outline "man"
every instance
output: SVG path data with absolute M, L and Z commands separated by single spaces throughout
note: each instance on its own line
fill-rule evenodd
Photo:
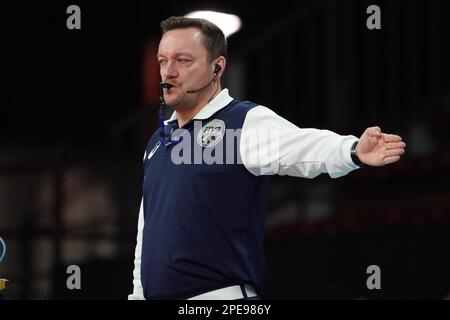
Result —
M 311 178 L 326 172 L 333 178 L 342 176 L 364 165 L 381 166 L 398 161 L 404 152 L 405 145 L 400 136 L 382 133 L 379 127 L 367 128 L 359 140 L 353 136 L 341 136 L 328 130 L 300 129 L 266 107 L 247 101 L 239 101 L 230 97 L 227 89 L 222 90 L 220 79 L 226 67 L 226 43 L 224 35 L 217 26 L 204 20 L 173 17 L 161 22 L 162 34 L 157 57 L 159 62 L 165 103 L 176 111 L 162 129 L 157 131 L 149 141 L 144 158 L 143 198 L 139 215 L 137 242 L 135 254 L 134 289 L 128 299 L 249 299 L 263 296 L 265 281 L 265 269 L 263 243 L 267 176 L 275 174 Z M 212 156 L 211 150 L 221 144 L 225 149 L 215 149 L 215 157 L 222 151 L 222 157 L 233 161 L 223 161 L 217 157 L 214 162 L 192 161 L 191 151 Z M 254 134 L 255 132 L 276 133 L 264 135 Z M 231 138 L 228 134 L 228 130 L 236 134 Z

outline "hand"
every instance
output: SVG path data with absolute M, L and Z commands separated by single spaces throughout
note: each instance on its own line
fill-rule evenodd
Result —
M 403 142 L 401 137 L 397 135 L 382 133 L 380 127 L 371 127 L 366 129 L 360 138 L 356 148 L 357 155 L 361 162 L 367 165 L 374 166 L 384 166 L 384 165 L 397 162 L 405 151 L 406 144 Z

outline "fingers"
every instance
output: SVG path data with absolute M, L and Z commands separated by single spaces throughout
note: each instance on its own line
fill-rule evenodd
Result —
M 383 133 L 382 135 L 385 142 L 398 142 L 402 141 L 402 138 L 400 136 L 393 134 L 387 134 Z
M 405 144 L 402 140 L 402 142 L 391 142 L 386 144 L 386 148 L 387 150 L 394 149 L 404 149 L 406 146 L 406 142 Z
M 401 148 L 400 149 L 396 149 L 386 150 L 384 153 L 384 157 L 400 156 L 400 155 L 404 154 L 405 150 Z
M 400 156 L 390 156 L 392 157 L 387 157 L 383 159 L 384 164 L 389 164 L 394 163 L 400 160 Z
M 383 154 L 384 158 L 383 159 L 384 164 L 390 164 L 396 162 L 400 160 L 400 156 L 405 153 L 405 149 L 404 149 L 406 145 L 405 143 L 401 141 L 402 142 L 391 142 L 386 144 L 386 149 Z

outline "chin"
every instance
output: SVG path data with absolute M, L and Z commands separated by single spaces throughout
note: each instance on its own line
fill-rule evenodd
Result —
M 187 100 L 186 97 L 176 97 L 178 98 L 170 99 L 165 103 L 169 106 L 169 107 L 175 110 L 181 110 L 188 109 L 190 104 L 190 101 Z

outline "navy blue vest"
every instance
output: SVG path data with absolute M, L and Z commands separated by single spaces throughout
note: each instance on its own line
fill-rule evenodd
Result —
M 156 147 L 159 141 L 159 129 L 152 137 L 147 146 L 144 162 L 143 202 L 144 206 L 144 221 L 141 268 L 141 279 L 144 291 L 144 296 L 148 299 L 182 299 L 227 286 L 245 284 L 253 286 L 261 297 L 266 281 L 263 246 L 267 182 L 267 176 L 255 177 L 241 164 L 174 164 L 171 160 L 171 153 L 176 144 Z M 183 127 L 189 131 L 192 144 L 197 143 L 197 135 L 193 133 L 194 123 L 198 121 L 203 125 L 214 119 L 223 120 L 227 129 L 241 129 L 247 112 L 257 105 L 251 102 L 234 100 L 209 118 L 204 120 L 192 120 Z M 239 145 L 234 143 L 234 156 L 239 153 Z M 227 137 L 225 135 L 222 142 L 225 147 Z

